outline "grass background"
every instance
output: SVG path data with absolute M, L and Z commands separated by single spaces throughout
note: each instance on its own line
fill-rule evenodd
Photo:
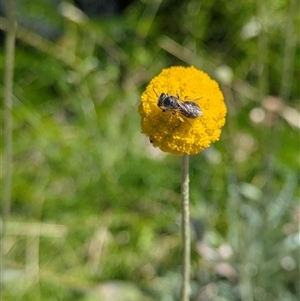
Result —
M 205 151 L 190 158 L 190 192 L 193 236 L 192 247 L 192 262 L 191 301 L 296 301 L 299 297 L 299 224 L 300 217 L 299 196 L 299 73 L 300 67 L 299 44 L 299 5 L 296 0 L 230 1 L 134 1 L 119 14 L 89 18 L 77 11 L 69 0 L 53 6 L 47 1 L 22 1 L 14 9 L 20 24 L 16 44 L 13 111 L 13 169 L 11 210 L 6 225 L 6 234 L 2 241 L 2 299 L 10 301 L 102 300 L 130 301 L 141 300 L 178 300 L 181 277 L 180 192 L 180 158 L 158 151 L 140 132 L 140 120 L 137 110 L 142 92 L 150 80 L 164 68 L 175 65 L 194 66 L 205 71 L 220 83 L 228 109 L 227 121 L 220 140 Z M 4 47 L 1 47 L 1 62 L 5 59 Z

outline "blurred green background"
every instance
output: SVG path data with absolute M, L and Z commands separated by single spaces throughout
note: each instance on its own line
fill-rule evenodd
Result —
M 159 0 L 123 1 L 110 8 L 108 3 L 88 1 L 90 10 L 70 1 L 24 1 L 16 2 L 14 9 L 19 24 L 16 43 L 13 112 L 13 168 L 11 208 L 2 245 L 2 298 L 8 301 L 64 300 L 97 301 L 178 300 L 182 266 L 180 221 L 181 217 L 180 198 L 181 158 L 154 149 L 148 139 L 140 133 L 140 118 L 137 112 L 141 94 L 150 80 L 164 68 L 175 65 L 194 66 L 205 71 L 219 82 L 228 108 L 227 120 L 220 140 L 205 151 L 190 158 L 190 192 L 193 236 L 192 253 L 191 301 L 299 301 L 299 223 L 300 219 L 299 192 L 299 113 L 300 107 L 299 2 L 295 0 L 237 1 Z M 4 75 L 4 43 L 2 39 L 1 56 L 1 83 Z

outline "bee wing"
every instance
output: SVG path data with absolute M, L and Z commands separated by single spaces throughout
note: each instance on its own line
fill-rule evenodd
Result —
M 187 103 L 189 102 L 184 102 L 178 99 L 177 98 L 178 110 L 181 111 L 185 111 L 187 110 L 189 105 Z

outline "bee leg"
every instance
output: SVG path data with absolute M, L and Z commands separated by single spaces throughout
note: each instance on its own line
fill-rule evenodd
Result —
M 179 114 L 178 116 L 177 114 L 177 118 L 181 121 L 179 122 L 184 122 L 185 121 L 193 128 L 192 124 L 188 121 L 188 119 L 183 116 Z M 172 112 L 170 116 L 170 121 L 171 119 L 177 112 Z
M 191 124 L 188 120 L 186 120 L 189 125 L 193 128 Z
M 181 120 L 186 121 L 193 129 L 193 127 L 189 121 L 188 120 L 188 119 L 183 117 Z
M 189 101 L 194 101 L 199 99 L 203 97 L 198 97 L 192 100 Z

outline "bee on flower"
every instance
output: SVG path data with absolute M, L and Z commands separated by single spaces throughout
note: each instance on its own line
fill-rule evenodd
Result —
M 198 104 L 192 101 L 181 101 L 178 94 L 176 98 L 175 96 L 166 94 L 167 93 L 163 93 L 159 96 L 158 100 L 158 104 L 157 102 L 158 107 L 162 109 L 163 112 L 168 111 L 178 112 L 182 115 L 187 118 L 193 119 L 198 117 L 202 115 L 202 112 Z

